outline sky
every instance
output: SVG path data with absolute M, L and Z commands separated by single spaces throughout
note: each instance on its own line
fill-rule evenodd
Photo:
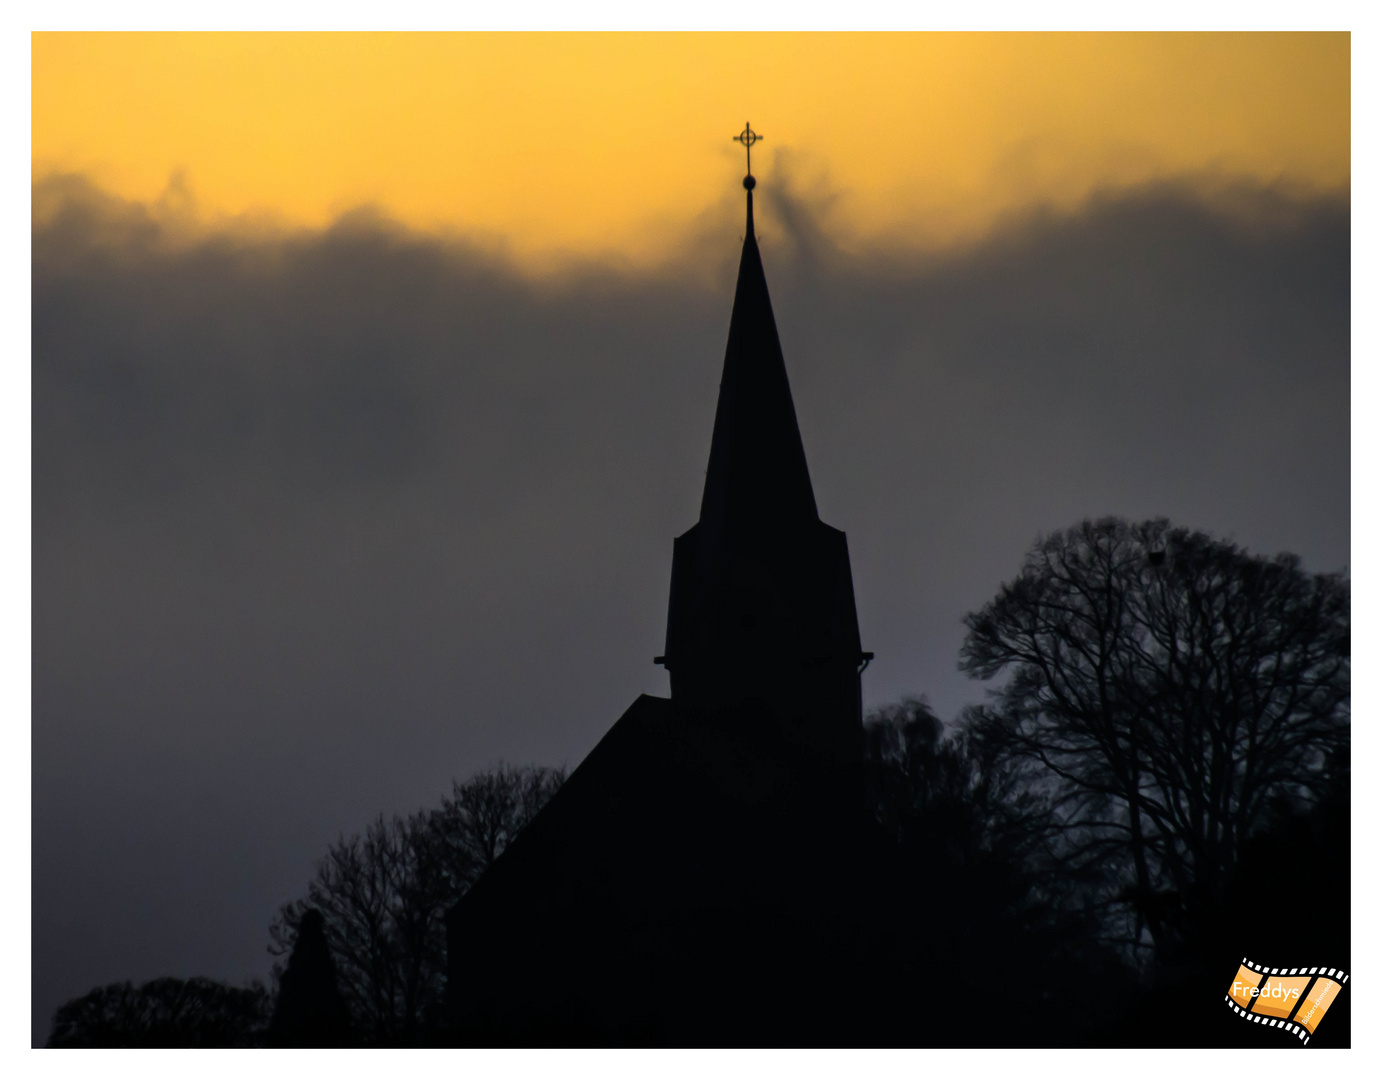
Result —
M 1349 42 L 1346 34 L 848 34 L 218 35 L 211 34 L 35 34 L 33 50 L 33 169 L 36 178 L 55 171 L 85 172 L 113 194 L 145 201 L 190 190 L 204 216 L 248 215 L 319 227 L 358 204 L 374 204 L 410 227 L 461 229 L 528 259 L 615 253 L 644 262 L 666 257 L 718 200 L 743 153 L 730 139 L 750 119 L 763 134 L 765 179 L 782 156 L 801 182 L 828 196 L 834 230 L 857 240 L 893 236 L 934 243 L 970 238 L 1036 203 L 1075 208 L 1095 190 L 1201 173 L 1340 189 L 1349 181 Z
M 1347 35 L 532 36 L 40 35 L 33 36 L 33 1031 L 40 1042 L 56 1005 L 105 982 L 162 975 L 267 976 L 267 926 L 277 906 L 300 895 L 325 845 L 375 816 L 434 804 L 453 779 L 497 760 L 575 765 L 639 692 L 666 694 L 662 653 L 672 538 L 695 522 L 743 226 L 743 149 L 730 138 L 753 120 L 760 242 L 822 519 L 848 533 L 864 648 L 878 654 L 863 680 L 867 705 L 924 693 L 946 718 L 985 694 L 955 669 L 965 615 L 994 595 L 1038 535 L 1095 515 L 1166 516 L 1265 553 L 1296 551 L 1317 572 L 1349 569 L 1350 67 Z

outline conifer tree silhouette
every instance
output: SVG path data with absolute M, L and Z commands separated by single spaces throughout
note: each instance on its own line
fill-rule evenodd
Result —
M 329 952 L 321 912 L 311 907 L 301 917 L 296 941 L 281 979 L 280 990 L 268 1033 L 268 1045 L 280 1047 L 326 1047 L 347 1045 L 352 1041 L 350 1018 L 339 991 L 335 966 Z

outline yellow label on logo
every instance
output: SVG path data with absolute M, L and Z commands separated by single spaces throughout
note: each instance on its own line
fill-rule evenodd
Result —
M 1307 1028 L 1312 1035 L 1326 1011 L 1341 989 L 1341 984 L 1329 978 L 1319 978 L 1310 992 L 1305 1005 L 1297 1012 L 1296 1021 Z

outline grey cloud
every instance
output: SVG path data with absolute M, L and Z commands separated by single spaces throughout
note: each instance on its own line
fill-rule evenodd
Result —
M 109 979 L 200 973 L 233 978 L 266 971 L 265 929 L 275 905 L 295 895 L 326 842 L 376 813 L 429 804 L 457 776 L 498 757 L 575 764 L 638 692 L 666 693 L 659 668 L 673 536 L 695 521 L 709 438 L 741 225 L 717 218 L 716 261 L 635 275 L 593 265 L 534 281 L 465 242 L 413 234 L 363 213 L 325 231 L 180 239 L 157 217 L 67 178 L 40 185 L 33 260 L 34 1006 L 37 1038 L 57 1002 Z M 1346 201 L 1243 188 L 1207 198 L 1176 184 L 1105 197 L 1075 216 L 1032 216 L 947 256 L 881 249 L 848 256 L 829 243 L 812 205 L 762 187 L 764 258 L 822 517 L 849 534 L 865 647 L 879 654 L 864 680 L 870 702 L 924 691 L 947 714 L 984 693 L 954 670 L 963 614 L 989 598 L 1037 534 L 1094 514 L 1166 515 L 1267 551 L 1296 550 L 1317 570 L 1349 563 L 1349 215 Z

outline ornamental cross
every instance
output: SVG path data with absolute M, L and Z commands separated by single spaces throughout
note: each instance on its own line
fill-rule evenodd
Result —
M 757 142 L 763 140 L 763 136 L 753 131 L 747 121 L 744 131 L 733 137 L 733 141 L 738 141 L 746 148 L 746 172 L 751 175 L 751 148 Z

